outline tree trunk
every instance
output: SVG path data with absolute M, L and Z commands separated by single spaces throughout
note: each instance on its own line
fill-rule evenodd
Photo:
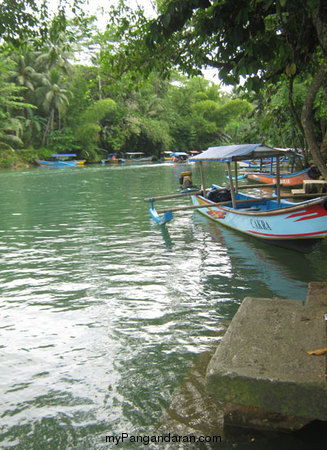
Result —
M 314 126 L 314 101 L 320 88 L 324 83 L 327 76 L 327 58 L 325 58 L 319 69 L 314 77 L 312 82 L 308 90 L 302 110 L 301 118 L 306 140 L 308 144 L 314 163 L 320 171 L 323 178 L 327 180 L 327 169 L 326 162 L 322 155 L 325 153 L 323 148 L 320 147 L 324 145 L 325 141 L 323 138 L 323 143 L 319 144 L 316 137 Z
M 293 97 L 293 90 L 294 78 L 293 74 L 290 78 L 289 83 L 289 101 L 291 112 L 296 123 L 298 129 L 295 128 L 295 130 L 296 134 L 301 146 L 304 153 L 304 167 L 307 167 L 309 163 L 308 159 L 308 150 L 307 145 L 305 141 L 305 135 L 301 121 L 301 120 L 295 107 Z M 303 167 L 303 163 L 301 162 L 302 167 Z

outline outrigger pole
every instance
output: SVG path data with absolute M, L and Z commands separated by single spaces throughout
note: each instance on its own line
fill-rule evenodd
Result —
M 194 210 L 204 208 L 210 208 L 218 206 L 226 206 L 230 204 L 230 201 L 222 201 L 224 202 L 210 203 L 212 204 L 190 205 L 182 206 L 159 209 L 157 212 L 159 214 L 170 212 L 176 212 L 181 211 Z M 237 205 L 242 204 L 259 202 L 263 201 L 276 200 L 276 196 L 271 196 L 267 197 L 261 197 L 250 199 L 237 200 Z M 289 198 L 316 197 L 318 194 L 305 194 L 307 195 L 299 194 L 286 194 L 281 198 Z M 288 211 L 294 211 L 299 209 L 303 209 L 303 203 L 299 203 L 288 207 Z M 325 199 L 327 199 L 327 196 L 321 196 L 316 199 L 316 203 L 319 204 Z M 237 213 L 244 213 L 241 208 Z M 256 215 L 256 212 L 252 213 Z
M 238 172 L 237 161 L 234 161 L 234 165 L 235 179 L 235 192 L 238 193 Z
M 203 163 L 204 162 L 200 161 L 200 169 L 201 183 L 201 187 L 202 195 L 204 196 L 206 192 L 205 187 L 205 181 L 204 174 Z
M 276 158 L 276 172 L 277 178 L 276 189 L 277 199 L 278 205 L 280 202 L 280 167 L 280 158 L 278 155 Z
M 158 200 L 164 200 L 168 199 L 181 197 L 199 194 L 203 191 L 199 190 L 191 190 L 188 192 L 186 192 L 175 194 L 166 195 L 154 197 L 145 198 L 144 201 L 147 202 L 152 202 Z
M 231 193 L 232 203 L 233 208 L 236 208 L 236 203 L 235 192 L 233 180 L 231 168 L 230 162 L 227 162 L 228 175 L 229 177 Z
M 202 192 L 201 188 L 200 190 L 189 190 L 191 191 L 176 194 L 172 194 L 160 196 L 145 198 L 144 201 L 147 202 L 153 202 L 159 200 L 168 200 L 168 199 L 184 197 L 193 195 L 197 195 L 202 193 Z M 243 189 L 248 189 L 252 188 L 263 189 L 267 187 L 276 187 L 276 183 L 272 183 L 270 184 L 259 185 L 257 184 L 242 185 L 238 186 L 238 190 Z M 226 187 L 223 187 L 218 189 L 218 191 L 224 191 Z M 294 194 L 291 197 L 297 196 Z

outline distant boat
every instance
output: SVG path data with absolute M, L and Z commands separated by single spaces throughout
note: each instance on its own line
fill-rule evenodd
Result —
M 124 159 L 119 157 L 116 153 L 111 153 L 107 155 L 107 158 L 101 160 L 101 164 L 120 164 L 125 162 L 125 160 Z
M 175 163 L 186 162 L 190 155 L 188 153 L 184 152 L 172 152 L 171 155 L 171 162 Z
M 54 159 L 49 161 L 47 160 L 37 160 L 37 164 L 41 166 L 50 167 L 66 167 L 83 166 L 85 162 L 85 160 L 78 160 L 72 159 L 77 156 L 75 153 L 67 153 L 65 154 L 53 154 L 50 156 Z
M 172 156 L 171 156 L 173 152 L 171 151 L 164 151 L 164 158 L 163 156 L 164 162 L 171 162 L 172 160 Z
M 186 152 L 179 152 L 169 151 L 165 151 L 164 154 L 164 161 L 167 162 L 177 163 L 178 162 L 187 162 L 188 159 L 190 155 Z
M 154 156 L 150 155 L 151 156 L 144 156 L 146 155 L 142 152 L 126 152 L 125 155 L 124 162 L 127 163 L 134 162 L 132 163 L 145 162 L 150 162 L 154 160 Z

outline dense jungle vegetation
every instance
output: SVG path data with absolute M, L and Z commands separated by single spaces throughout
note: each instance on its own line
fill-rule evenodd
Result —
M 46 158 L 52 153 L 74 152 L 89 162 L 98 162 L 110 152 L 140 151 L 158 157 L 166 150 L 184 151 L 205 149 L 212 144 L 261 142 L 278 147 L 296 147 L 303 150 L 306 165 L 313 160 L 326 179 L 327 143 L 327 4 L 322 0 L 160 0 L 154 1 L 158 14 L 156 18 L 147 18 L 142 9 L 133 10 L 122 1 L 106 9 L 108 23 L 104 32 L 97 29 L 95 17 L 88 17 L 83 10 L 84 0 L 62 0 L 52 15 L 47 1 L 25 0 L 3 0 L 0 6 L 0 167 L 12 167 L 32 163 L 39 158 Z M 215 68 L 222 82 L 234 88 L 228 94 L 220 84 L 207 81 L 200 72 L 203 67 Z

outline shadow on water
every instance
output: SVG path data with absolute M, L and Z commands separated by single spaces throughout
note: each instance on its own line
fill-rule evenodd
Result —
M 206 233 L 215 241 L 226 247 L 233 263 L 233 269 L 237 272 L 245 268 L 253 268 L 268 285 L 270 289 L 284 298 L 291 298 L 299 300 L 304 300 L 302 291 L 304 284 L 313 281 L 323 280 L 327 275 L 327 268 L 323 266 L 319 263 L 325 258 L 327 247 L 325 241 L 312 253 L 307 255 L 291 250 L 275 246 L 247 236 L 238 232 L 224 227 L 220 227 L 196 213 L 194 217 L 194 221 L 195 227 Z
M 206 271 L 206 290 L 214 292 L 217 288 L 217 280 L 228 272 L 230 280 L 226 281 L 235 295 L 235 300 L 242 301 L 245 296 L 268 297 L 278 297 L 305 301 L 308 282 L 327 279 L 327 268 L 322 263 L 325 257 L 326 251 L 325 243 L 311 255 L 303 255 L 291 250 L 275 247 L 216 224 L 203 217 L 198 213 L 194 213 L 193 226 L 186 229 L 184 233 L 185 241 L 196 247 Z M 160 230 L 166 249 L 172 249 L 175 244 L 169 226 L 162 226 Z M 222 283 L 219 281 L 220 289 Z

